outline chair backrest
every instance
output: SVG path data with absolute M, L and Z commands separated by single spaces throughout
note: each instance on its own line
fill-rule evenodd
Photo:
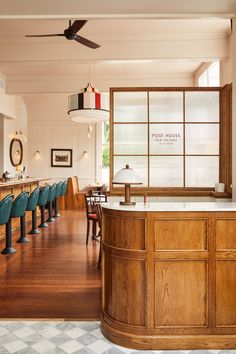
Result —
M 61 192 L 61 190 L 63 182 L 61 181 L 57 183 L 55 194 L 55 198 L 58 198 L 60 196 Z
M 86 210 L 86 214 L 88 218 L 88 215 L 92 213 L 96 213 L 95 208 L 95 204 L 90 195 L 85 195 L 85 200 Z
M 60 195 L 63 196 L 66 194 L 67 186 L 67 180 L 66 180 L 62 182 L 61 193 Z
M 47 185 L 41 189 L 40 190 L 39 198 L 38 200 L 38 204 L 39 206 L 43 206 L 46 205 L 46 204 L 48 200 L 49 189 L 49 185 Z
M 9 220 L 11 211 L 14 198 L 15 197 L 11 194 L 8 195 L 0 201 L 0 225 L 2 225 L 6 224 Z
M 40 188 L 38 187 L 32 191 L 28 199 L 26 210 L 28 211 L 32 211 L 36 209 L 38 202 L 40 192 Z
M 48 202 L 52 202 L 54 200 L 55 196 L 55 195 L 57 184 L 55 183 L 49 186 Z
M 96 193 L 92 193 L 88 195 L 90 196 L 92 202 L 96 203 L 95 204 L 107 202 L 107 195 L 105 194 L 101 194 L 94 192 Z
M 10 216 L 13 218 L 18 217 L 19 217 L 23 216 L 25 212 L 28 200 L 29 192 L 27 191 L 23 191 L 23 192 L 19 194 L 15 200 L 14 199 L 13 203 Z

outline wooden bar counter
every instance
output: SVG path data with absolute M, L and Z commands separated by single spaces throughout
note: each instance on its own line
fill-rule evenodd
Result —
M 16 197 L 23 191 L 29 191 L 30 194 L 35 188 L 49 180 L 49 178 L 24 178 L 26 179 L 14 180 L 10 180 L 6 182 L 0 182 L 0 200 L 2 199 L 9 194 L 13 194 L 15 198 Z M 19 227 L 20 223 L 20 219 L 18 218 L 12 220 L 13 229 Z M 3 225 L 4 226 L 0 226 L 0 238 L 4 236 L 5 236 L 5 226 Z M 26 212 L 26 221 L 31 220 L 31 214 L 30 212 Z
M 174 350 L 185 349 L 236 349 L 236 203 L 227 202 L 195 203 L 161 203 L 139 204 L 131 207 L 121 206 L 117 203 L 103 204 L 103 303 L 101 328 L 104 335 L 113 342 L 126 347 L 138 349 Z

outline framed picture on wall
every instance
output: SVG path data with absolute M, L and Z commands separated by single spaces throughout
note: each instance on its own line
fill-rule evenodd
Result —
M 72 149 L 51 149 L 51 167 L 72 167 Z

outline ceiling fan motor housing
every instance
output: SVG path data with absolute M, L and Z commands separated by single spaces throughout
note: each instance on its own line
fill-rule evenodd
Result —
M 70 40 L 74 40 L 76 36 L 76 32 L 75 31 L 71 31 L 70 28 L 68 28 L 64 30 L 64 34 L 67 39 Z

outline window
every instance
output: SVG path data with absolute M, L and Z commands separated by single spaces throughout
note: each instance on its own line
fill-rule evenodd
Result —
M 217 61 L 212 63 L 211 63 L 209 67 L 199 76 L 198 81 L 198 86 L 203 87 L 215 87 L 220 86 L 220 65 L 219 61 Z
M 110 126 L 109 121 L 105 121 L 107 122 L 102 122 L 101 127 L 101 132 L 102 140 L 101 138 L 102 146 L 102 150 L 101 148 L 102 156 L 102 164 L 100 174 L 101 174 L 100 178 L 103 184 L 109 185 L 109 180 L 110 160 L 110 144 L 109 146 L 110 138 Z
M 126 89 L 128 90 L 111 89 L 112 100 L 113 104 L 111 123 L 112 134 L 113 138 L 111 155 L 112 165 L 111 177 L 128 163 L 141 176 L 144 189 L 182 189 L 189 190 L 193 189 L 208 190 L 213 190 L 215 183 L 219 181 L 220 173 L 220 126 L 220 89 L 208 89 L 204 90 L 194 89 L 183 89 L 179 88 L 153 89 Z M 114 186 L 110 188 L 114 190 L 120 186 Z

